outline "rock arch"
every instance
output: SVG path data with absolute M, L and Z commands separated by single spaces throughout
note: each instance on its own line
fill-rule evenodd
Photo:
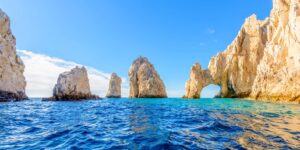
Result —
M 300 0 L 273 0 L 273 8 L 269 17 L 264 20 L 258 20 L 255 14 L 246 19 L 244 24 L 234 41 L 229 45 L 225 51 L 219 53 L 209 61 L 208 70 L 203 70 L 195 65 L 193 66 L 190 79 L 186 85 L 186 98 L 197 98 L 201 96 L 198 93 L 208 84 L 216 84 L 221 85 L 221 92 L 220 97 L 246 98 L 277 101 L 284 100 L 300 102 L 300 45 Z
M 217 95 L 221 97 L 225 97 L 228 95 L 229 91 L 228 85 L 227 82 L 221 82 L 215 81 L 211 75 L 210 71 L 208 69 L 206 70 L 202 70 L 201 65 L 198 63 L 197 63 L 192 66 L 190 74 L 190 79 L 186 82 L 185 89 L 186 89 L 184 98 L 195 99 L 197 99 L 201 97 L 201 93 L 204 88 L 212 84 L 220 86 L 220 94 Z M 222 81 L 226 81 L 227 76 L 226 73 L 224 77 L 223 75 L 224 80 L 219 80 Z
M 204 88 L 210 85 L 216 85 L 220 86 L 220 92 L 214 97 L 218 97 L 222 98 L 227 97 L 232 97 L 232 98 L 236 97 L 240 97 L 246 95 L 247 97 L 249 93 L 244 94 L 242 93 L 237 93 L 234 88 L 232 83 L 231 82 L 228 77 L 228 72 L 225 68 L 225 70 L 222 74 L 217 77 L 219 78 L 214 78 L 214 77 L 209 69 L 203 70 L 202 71 L 201 64 L 197 63 L 192 66 L 190 74 L 190 79 L 186 82 L 185 89 L 185 94 L 184 98 L 193 99 L 197 99 L 201 98 L 201 93 Z

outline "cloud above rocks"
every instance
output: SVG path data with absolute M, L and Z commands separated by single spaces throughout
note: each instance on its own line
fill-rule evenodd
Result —
M 25 70 L 24 74 L 27 82 L 26 92 L 29 97 L 48 97 L 52 95 L 52 91 L 55 84 L 60 73 L 67 71 L 71 69 L 76 66 L 84 66 L 74 62 L 52 57 L 47 56 L 42 54 L 38 54 L 27 50 L 17 50 L 18 55 L 21 57 L 25 65 Z M 110 74 L 96 69 L 92 67 L 85 66 L 88 71 L 91 89 L 92 93 L 104 97 L 106 93 L 108 86 L 109 82 Z M 122 90 L 122 96 L 128 96 L 129 88 L 127 79 L 123 77 Z

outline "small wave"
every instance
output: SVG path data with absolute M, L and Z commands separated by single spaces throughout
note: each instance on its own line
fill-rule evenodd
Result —
M 51 133 L 44 138 L 44 141 L 50 141 L 55 139 L 56 138 L 60 138 L 58 137 L 64 136 L 72 131 L 68 129 L 65 130 L 53 133 Z

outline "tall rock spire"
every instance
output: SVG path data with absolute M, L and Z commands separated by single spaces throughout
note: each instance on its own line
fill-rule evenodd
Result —
M 10 20 L 8 16 L 0 9 L 0 101 L 16 101 L 20 100 L 27 99 L 25 92 L 26 83 L 24 75 L 23 76 L 25 66 L 24 65 L 20 57 L 16 55 L 16 40 L 11 31 L 10 26 Z
M 152 64 L 149 62 L 147 58 L 143 57 L 139 57 L 134 61 L 129 70 L 130 84 L 130 93 L 129 97 L 132 98 L 163 98 L 167 97 L 165 86 L 159 75 Z

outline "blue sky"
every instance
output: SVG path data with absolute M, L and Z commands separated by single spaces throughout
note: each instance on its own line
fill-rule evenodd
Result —
M 17 49 L 21 49 L 86 65 L 108 73 L 115 72 L 124 77 L 128 78 L 127 73 L 131 63 L 137 56 L 146 56 L 155 66 L 165 83 L 168 90 L 173 95 L 183 95 L 185 82 L 188 78 L 191 66 L 196 62 L 201 63 L 202 67 L 206 68 L 211 57 L 215 55 L 217 52 L 222 51 L 231 43 L 237 34 L 245 19 L 255 12 L 260 20 L 265 18 L 269 15 L 272 4 L 272 0 L 249 0 L 245 1 L 235 0 L 228 0 L 224 1 L 218 0 L 176 0 L 172 1 L 162 0 L 54 0 L 1 0 L 0 4 L 0 8 L 6 12 L 10 17 L 12 30 L 17 39 Z

